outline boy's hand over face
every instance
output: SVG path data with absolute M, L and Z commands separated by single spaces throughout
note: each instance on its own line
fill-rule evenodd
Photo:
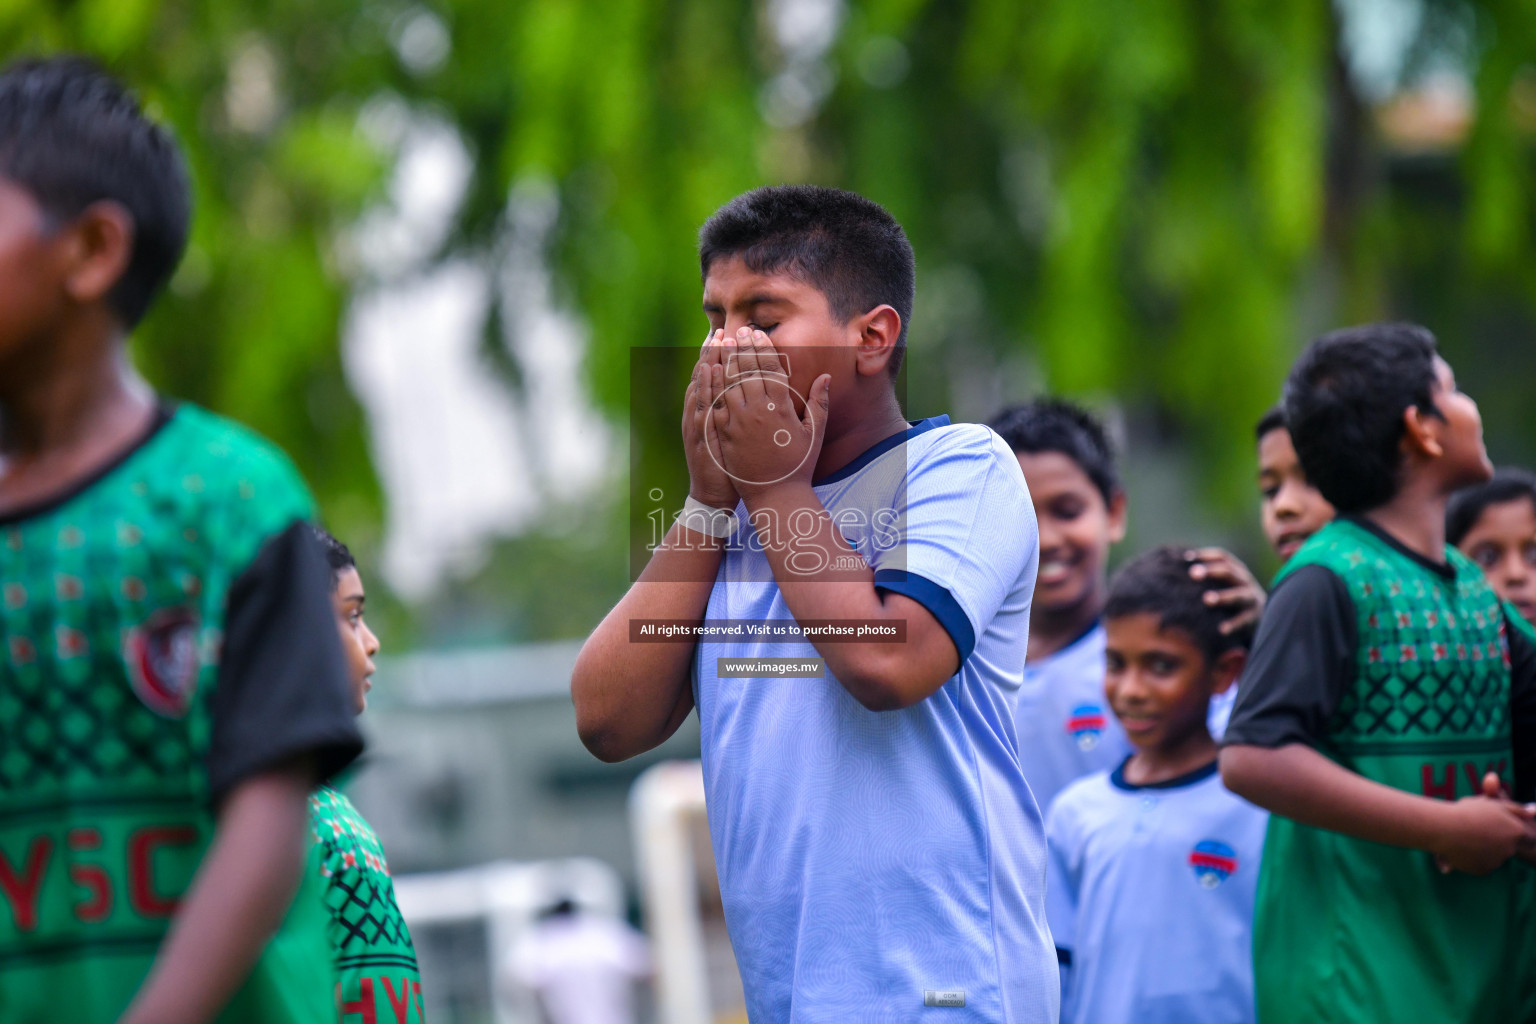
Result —
M 726 360 L 734 362 L 734 372 L 713 410 L 713 432 L 721 458 L 737 491 L 748 501 L 773 487 L 788 482 L 810 483 L 824 438 L 829 402 L 830 375 L 823 374 L 815 380 L 805 398 L 805 414 L 797 413 L 784 362 L 764 332 L 743 330 L 736 340 L 726 340 Z
M 1204 598 L 1207 606 L 1220 606 L 1230 609 L 1231 614 L 1220 627 L 1224 635 L 1256 623 L 1261 616 L 1267 599 L 1267 593 L 1242 561 L 1218 546 L 1192 550 L 1185 555 L 1190 560 L 1190 576 L 1209 585 Z
M 706 505 L 724 509 L 735 509 L 739 496 L 719 457 L 718 445 L 713 455 L 709 449 L 711 406 L 724 388 L 723 355 L 723 331 L 712 332 L 704 343 L 683 403 L 682 434 L 690 480 L 690 496 Z

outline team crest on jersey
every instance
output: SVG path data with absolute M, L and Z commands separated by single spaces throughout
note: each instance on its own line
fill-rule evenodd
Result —
M 1106 719 L 1101 708 L 1095 705 L 1082 705 L 1073 709 L 1066 724 L 1067 731 L 1073 736 L 1078 747 L 1084 751 L 1092 750 L 1098 745 L 1106 726 Z
M 1235 852 L 1230 846 L 1215 840 L 1205 840 L 1197 843 L 1189 856 L 1189 862 L 1201 887 L 1212 890 L 1217 887 L 1238 869 L 1238 862 Z
M 165 718 L 181 718 L 187 714 L 195 690 L 199 668 L 197 615 L 189 608 L 169 608 L 158 611 L 128 633 L 124 646 L 124 656 L 134 691 L 148 708 Z

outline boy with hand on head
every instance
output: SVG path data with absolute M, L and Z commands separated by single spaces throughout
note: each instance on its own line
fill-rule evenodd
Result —
M 1044 916 L 1045 854 L 1042 822 L 1024 783 L 1013 742 L 1012 714 L 1025 654 L 1037 556 L 1029 494 L 1013 454 L 984 426 L 905 421 L 893 387 L 913 300 L 914 259 L 904 233 L 887 211 L 858 195 L 809 185 L 746 192 L 715 213 L 700 231 L 704 305 L 712 330 L 685 398 L 683 432 L 690 475 L 690 502 L 635 584 L 584 645 L 571 682 L 581 737 L 605 761 L 633 756 L 660 743 L 697 706 L 709 820 L 725 913 L 753 1021 L 885 1024 L 963 1006 L 965 1019 L 1010 1024 L 1055 1021 L 1060 982 Z M 898 642 L 631 642 L 632 618 L 817 622 L 834 618 L 897 628 Z M 819 657 L 823 678 L 732 678 L 721 669 L 729 658 Z
M 1105 694 L 1135 751 L 1116 768 L 1080 779 L 1060 793 L 1046 816 L 1050 857 L 1047 915 L 1063 967 L 1063 1024 L 1240 1024 L 1254 1019 L 1250 931 L 1267 815 L 1223 787 L 1217 771 L 1217 746 L 1206 725 L 1212 696 L 1231 688 L 1243 666 L 1252 628 L 1222 632 L 1224 612 L 1205 603 L 1202 584 L 1190 578 L 1184 550 L 1165 546 L 1137 556 L 1114 576 L 1103 612 L 1106 641 Z
M 1256 426 L 1259 471 L 1258 478 L 1261 495 L 1261 521 L 1264 534 L 1282 564 L 1288 560 L 1306 540 L 1334 518 L 1334 508 L 1308 480 L 1298 458 L 1280 405 L 1267 411 Z
M 1014 451 L 1030 490 L 1041 543 L 1041 562 L 1031 609 L 1029 647 L 1015 717 L 1020 762 L 1032 795 L 1043 813 L 1060 791 L 1079 777 L 1118 765 L 1132 750 L 1116 719 L 1106 713 L 1103 694 L 1104 628 L 1100 618 L 1107 588 L 1109 548 L 1125 536 L 1127 499 L 1119 481 L 1107 432 L 1092 414 L 1068 402 L 1047 398 L 1000 411 L 988 424 Z
M 1529 879 L 1528 865 L 1509 862 L 1536 845 L 1532 812 L 1500 792 L 1536 737 L 1536 650 L 1474 564 L 1445 543 L 1445 505 L 1451 493 L 1491 475 L 1476 404 L 1460 391 L 1430 332 L 1414 325 L 1378 324 L 1338 331 L 1314 341 L 1294 367 L 1285 387 L 1285 418 L 1307 476 L 1340 513 L 1301 547 L 1282 572 L 1256 637 L 1220 760 L 1228 787 L 1272 812 L 1256 911 L 1254 949 L 1259 1020 L 1267 1024 L 1308 1021 L 1504 1021 L 1518 1018 L 1520 905 Z
M 161 401 L 132 370 L 124 341 L 171 275 L 186 240 L 190 192 L 178 147 L 117 82 L 84 60 L 62 57 L 15 63 L 0 73 L 0 581 L 0 1019 L 10 1024 L 201 1024 L 208 1021 L 310 1022 L 334 1019 L 334 988 L 323 933 L 291 919 L 270 943 L 303 877 L 307 798 L 315 785 L 354 759 L 362 745 L 348 702 L 344 661 L 327 603 L 325 562 L 306 525 L 313 501 L 285 455 L 248 431 L 199 409 Z
M 1458 490 L 1448 502 L 1446 517 L 1446 540 L 1482 569 L 1498 596 L 1517 609 L 1525 623 L 1536 625 L 1536 477 L 1522 469 L 1500 468 L 1489 481 Z
M 382 846 L 375 832 L 344 794 L 324 784 L 310 797 L 310 824 L 313 835 L 309 871 L 320 879 L 336 975 L 336 1003 L 342 1024 L 358 1014 L 357 1019 L 422 1024 L 425 1018 L 419 969 L 409 929 L 400 912 Z M 315 526 L 314 533 L 326 555 L 331 577 L 331 602 L 347 665 L 353 709 L 360 716 L 366 708 L 379 641 L 364 619 L 366 593 L 351 551 L 327 531 Z
M 1108 585 L 1108 550 L 1125 537 L 1127 498 L 1119 480 L 1108 434 L 1098 419 L 1080 407 L 1060 399 L 1043 398 L 999 412 L 988 424 L 1013 450 L 1030 489 L 1040 540 L 1041 562 L 1031 610 L 1029 648 L 1015 718 L 1020 761 L 1031 792 L 1042 812 L 1062 789 L 1079 777 L 1118 766 L 1131 749 L 1117 721 L 1105 711 L 1103 696 L 1104 632 L 1101 617 Z M 1228 630 L 1241 630 L 1257 619 L 1265 593 L 1240 561 L 1217 547 L 1191 552 L 1190 575 L 1215 587 L 1205 599 L 1229 613 Z

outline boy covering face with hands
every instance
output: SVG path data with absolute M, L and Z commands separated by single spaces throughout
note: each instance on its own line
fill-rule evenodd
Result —
M 894 386 L 913 298 L 913 252 L 898 224 L 878 205 L 847 192 L 795 185 L 747 192 L 717 212 L 700 232 L 705 310 L 712 328 L 684 400 L 682 431 L 690 475 L 690 502 L 632 588 L 583 646 L 571 681 L 580 733 L 589 750 L 612 762 L 659 745 L 697 707 L 710 826 L 726 915 L 753 1020 L 869 1022 L 917 1017 L 928 1007 L 965 1007 L 975 1021 L 1054 1021 L 1059 997 L 1055 957 L 1044 919 L 1044 829 L 1019 770 L 1013 723 L 1037 560 L 1033 510 L 1018 462 L 997 436 L 982 426 L 904 420 Z M 789 638 L 706 634 L 677 643 L 636 642 L 630 624 L 635 618 L 799 624 L 806 632 Z M 846 642 L 817 628 L 828 622 L 884 629 L 887 642 Z M 766 670 L 771 658 L 816 666 L 793 676 Z

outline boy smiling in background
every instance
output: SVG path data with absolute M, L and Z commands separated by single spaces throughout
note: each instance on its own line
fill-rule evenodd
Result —
M 1062 789 L 1079 777 L 1116 766 L 1131 751 L 1119 724 L 1103 705 L 1104 629 L 1100 620 L 1108 587 L 1108 562 L 1111 548 L 1126 536 L 1127 503 L 1106 429 L 1094 415 L 1067 401 L 1043 398 L 1001 411 L 989 423 L 1014 452 L 1028 483 L 1040 537 L 1041 564 L 1031 611 L 1029 653 L 1015 717 L 1020 761 L 1032 795 L 1043 812 Z M 1207 590 L 1204 600 L 1225 611 L 1227 630 L 1247 628 L 1258 618 L 1265 592 L 1240 561 L 1218 547 L 1187 552 L 1189 574 Z M 1212 728 L 1220 732 L 1231 694 L 1212 704 Z
M 1116 574 L 1105 603 L 1106 696 L 1135 751 L 1111 772 L 1098 772 L 1069 786 L 1053 803 L 1046 820 L 1051 853 L 1047 909 L 1064 976 L 1063 1024 L 1240 1024 L 1254 1020 L 1250 939 L 1252 915 L 1267 814 L 1223 788 L 1217 769 L 1217 746 L 1206 725 L 1212 696 L 1230 689 L 1243 666 L 1251 629 L 1222 632 L 1222 613 L 1205 603 L 1201 585 L 1190 578 L 1183 550 L 1165 546 L 1136 557 Z
M 1334 518 L 1334 508 L 1307 479 L 1284 422 L 1282 409 L 1277 406 L 1265 413 L 1255 428 L 1259 468 L 1258 479 L 1261 496 L 1261 521 L 1264 534 L 1283 565 L 1307 539 Z

